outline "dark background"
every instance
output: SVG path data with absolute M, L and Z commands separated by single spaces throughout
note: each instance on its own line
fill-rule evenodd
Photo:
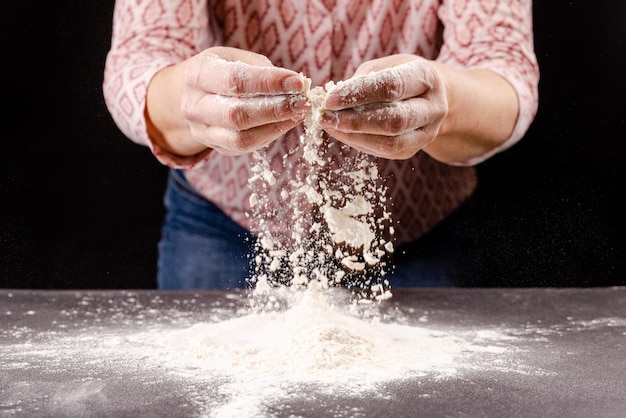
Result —
M 81 0 L 33 1 L 5 0 L 0 15 L 0 55 L 2 59 L 2 146 L 0 152 L 0 288 L 154 288 L 156 249 L 163 210 L 161 203 L 166 171 L 145 149 L 129 141 L 116 129 L 103 103 L 101 84 L 105 55 L 109 46 L 113 1 Z M 626 155 L 626 1 L 534 1 L 535 46 L 541 69 L 539 114 L 527 135 L 518 145 L 479 166 L 480 183 L 474 210 L 459 215 L 461 225 L 471 225 L 480 233 L 471 268 L 477 284 L 488 286 L 593 286 L 626 285 L 625 205 Z

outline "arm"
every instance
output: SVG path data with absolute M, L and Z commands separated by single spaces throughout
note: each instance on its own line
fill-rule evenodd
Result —
M 162 163 L 175 167 L 189 167 L 201 161 L 214 149 L 229 154 L 248 152 L 261 146 L 301 121 L 306 109 L 306 100 L 297 100 L 303 88 L 304 78 L 295 72 L 274 67 L 267 59 L 259 55 L 229 48 L 207 48 L 216 40 L 209 27 L 208 5 L 206 0 L 172 0 L 167 2 L 167 8 L 155 0 L 142 1 L 116 0 L 111 48 L 107 57 L 103 87 L 106 104 L 115 122 L 125 135 L 137 143 L 148 146 Z M 183 15 L 177 15 L 176 11 L 182 8 L 187 12 Z
M 534 50 L 533 37 L 532 0 L 501 1 L 486 7 L 484 2 L 472 0 L 461 3 L 450 0 L 443 0 L 439 15 L 444 27 L 442 47 L 436 62 L 470 75 L 482 71 L 486 74 L 500 76 L 500 81 L 505 81 L 507 86 L 497 81 L 485 85 L 472 83 L 464 85 L 469 88 L 476 87 L 481 89 L 489 87 L 489 91 L 476 91 L 472 94 L 479 93 L 483 106 L 493 99 L 504 100 L 504 92 L 498 87 L 512 87 L 517 105 L 517 115 L 508 138 L 489 150 L 472 158 L 458 162 L 464 165 L 478 164 L 491 156 L 512 146 L 523 137 L 536 115 L 538 104 L 539 69 Z M 482 124 L 500 122 L 481 118 L 505 117 L 507 108 L 500 108 L 500 104 L 492 103 L 496 113 L 488 115 L 478 115 Z M 470 106 L 480 105 L 475 103 Z
M 501 1 L 497 13 L 487 16 L 477 2 L 466 2 L 462 14 L 444 1 L 440 15 L 444 20 L 444 45 L 436 61 L 431 61 L 409 54 L 396 55 L 364 63 L 358 68 L 354 76 L 329 91 L 326 101 L 327 114 L 323 126 L 335 138 L 365 152 L 384 158 L 406 159 L 423 149 L 437 160 L 456 165 L 473 165 L 510 146 L 522 137 L 536 113 L 538 73 L 536 61 L 532 48 L 532 30 L 529 0 L 524 0 L 523 5 L 513 6 Z M 475 19 L 477 15 L 483 26 L 477 28 Z M 518 7 L 527 14 L 522 13 L 513 7 Z
M 212 39 L 209 32 L 207 8 L 207 0 L 170 0 L 166 9 L 156 0 L 146 0 L 139 2 L 131 0 L 116 0 L 114 12 L 111 45 L 105 64 L 103 86 L 104 99 L 114 122 L 127 137 L 138 144 L 149 147 L 161 162 L 173 166 L 181 166 L 191 164 L 200 159 L 199 155 L 192 158 L 182 158 L 168 152 L 148 133 L 152 128 L 145 117 L 147 90 L 154 75 L 202 51 Z M 184 21 L 179 20 L 174 10 L 180 9 L 183 5 L 188 6 Z

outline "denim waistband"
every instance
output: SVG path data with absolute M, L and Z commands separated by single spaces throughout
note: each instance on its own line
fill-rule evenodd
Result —
M 169 180 L 173 186 L 177 187 L 178 191 L 187 195 L 187 197 L 200 201 L 204 203 L 212 203 L 202 195 L 195 190 L 189 183 L 186 178 L 183 170 L 179 169 L 170 169 L 170 176 Z

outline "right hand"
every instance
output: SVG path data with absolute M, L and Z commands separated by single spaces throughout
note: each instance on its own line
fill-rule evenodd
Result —
M 199 142 L 224 154 L 237 155 L 253 151 L 262 147 L 280 136 L 303 121 L 308 107 L 306 98 L 303 94 L 305 83 L 304 77 L 294 71 L 274 66 L 265 56 L 235 48 L 218 47 L 205 50 L 188 61 L 185 70 L 185 78 L 181 104 L 181 113 L 188 122 L 192 136 Z
M 276 67 L 264 56 L 239 49 L 224 47 L 213 47 L 205 50 L 171 69 L 169 76 L 166 69 L 159 83 L 154 83 L 156 92 L 148 108 L 154 127 L 158 129 L 162 146 L 179 155 L 189 155 L 206 146 L 226 155 L 240 155 L 259 149 L 302 122 L 310 107 L 304 94 L 305 78 L 301 74 L 284 68 Z M 176 116 L 168 113 L 165 103 L 167 94 L 159 99 L 159 94 L 166 90 L 172 92 L 172 88 L 179 93 L 179 109 L 169 108 Z

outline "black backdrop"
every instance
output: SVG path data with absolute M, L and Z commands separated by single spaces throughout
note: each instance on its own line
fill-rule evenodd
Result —
M 101 89 L 103 65 L 109 42 L 113 0 L 75 0 L 37 1 L 5 0 L 0 15 L 0 34 L 2 65 L 2 143 L 0 154 L 0 288 L 154 288 L 156 245 L 163 211 L 161 201 L 166 172 L 146 150 L 126 139 L 116 128 L 104 106 Z M 480 185 L 476 195 L 476 208 L 460 222 L 481 231 L 473 267 L 479 284 L 489 286 L 598 286 L 626 284 L 625 206 L 626 108 L 626 3 L 609 0 L 594 1 L 536 1 L 534 5 L 535 23 L 535 44 L 542 72 L 539 115 L 524 139 L 516 146 L 479 166 Z

